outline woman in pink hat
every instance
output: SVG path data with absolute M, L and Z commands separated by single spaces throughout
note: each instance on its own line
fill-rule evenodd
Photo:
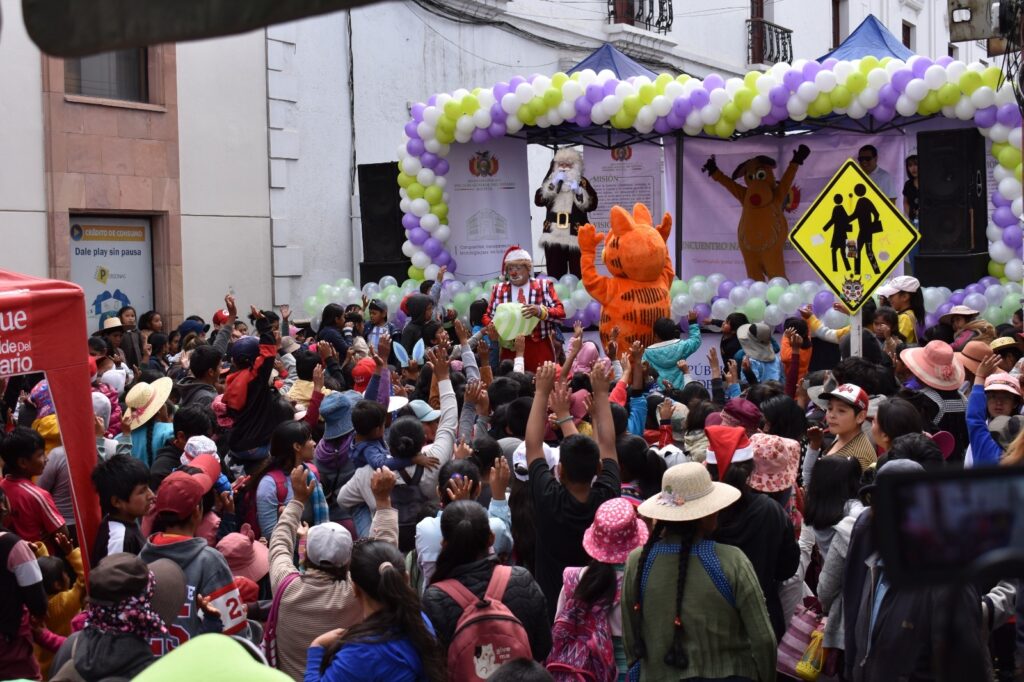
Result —
M 596 511 L 593 524 L 584 532 L 583 547 L 592 560 L 586 567 L 567 567 L 563 573 L 563 586 L 558 599 L 557 613 L 552 631 L 553 648 L 547 659 L 548 671 L 555 673 L 575 668 L 588 671 L 598 679 L 623 679 L 628 669 L 622 642 L 622 618 L 620 603 L 624 564 L 632 550 L 645 544 L 649 536 L 647 525 L 637 515 L 635 506 L 625 498 L 615 498 L 602 503 Z M 598 641 L 604 645 L 591 651 L 572 648 L 580 632 L 588 630 L 605 634 L 600 637 L 591 637 L 591 642 Z
M 923 347 L 903 349 L 898 357 L 913 377 L 905 383 L 905 387 L 918 391 L 934 403 L 935 415 L 932 419 L 932 429 L 946 431 L 953 435 L 955 445 L 948 461 L 952 463 L 962 463 L 969 440 L 965 416 L 967 404 L 960 390 L 965 378 L 965 369 L 962 357 L 953 351 L 950 345 L 942 341 L 934 340 Z
M 1019 413 L 1022 401 L 1021 387 L 1019 378 L 1006 373 L 996 371 L 1000 360 L 998 355 L 993 354 L 980 362 L 975 372 L 974 386 L 984 390 L 973 390 L 969 397 L 966 418 L 970 441 L 970 446 L 965 458 L 965 466 L 981 466 L 998 464 L 1003 455 L 1003 449 L 989 432 L 989 421 L 999 417 L 1010 417 Z

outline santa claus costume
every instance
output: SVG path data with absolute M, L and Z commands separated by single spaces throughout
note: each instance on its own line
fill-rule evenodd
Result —
M 548 274 L 556 279 L 568 273 L 581 277 L 581 256 L 578 241 L 578 229 L 588 223 L 588 212 L 597 209 L 598 199 L 596 192 L 584 175 L 582 154 L 571 148 L 564 148 L 556 152 L 544 182 L 535 194 L 535 205 L 547 208 L 543 231 L 539 243 L 544 250 Z
M 489 325 L 499 304 L 510 302 L 520 302 L 524 307 L 524 317 L 537 317 L 540 321 L 526 340 L 524 362 L 526 371 L 533 372 L 544 362 L 555 360 L 554 344 L 555 320 L 565 319 L 565 310 L 554 289 L 554 282 L 550 279 L 541 280 L 532 277 L 533 267 L 531 254 L 517 245 L 509 248 L 502 258 L 502 272 L 505 279 L 493 286 L 488 307 L 483 319 L 485 325 Z M 514 351 L 502 348 L 501 359 L 515 359 Z

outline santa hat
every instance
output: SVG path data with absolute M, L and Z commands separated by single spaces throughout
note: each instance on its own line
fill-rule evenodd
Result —
M 508 248 L 504 254 L 502 260 L 502 272 L 504 272 L 509 261 L 526 261 L 532 264 L 532 257 L 529 252 L 518 245 L 513 245 Z
M 753 460 L 753 449 L 743 427 L 735 426 L 705 426 L 705 432 L 709 442 L 706 454 L 706 462 L 717 466 L 719 475 L 718 480 L 722 480 L 731 463 Z

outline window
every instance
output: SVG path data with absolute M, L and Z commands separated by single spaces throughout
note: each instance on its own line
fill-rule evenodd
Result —
M 912 50 L 914 49 L 915 27 L 913 24 L 904 21 L 902 24 L 902 42 L 904 46 Z
M 831 18 L 832 22 L 832 49 L 838 47 L 841 42 L 840 0 L 832 0 L 832 14 Z
M 609 5 L 610 23 L 632 25 L 634 24 L 634 17 L 636 12 L 634 0 L 609 0 Z
M 959 50 L 958 46 L 952 43 L 948 44 L 947 52 L 948 56 L 954 59 L 958 59 Z
M 81 58 L 65 60 L 65 93 L 104 98 L 143 102 L 148 102 L 147 52 L 145 48 L 137 48 L 103 53 Z

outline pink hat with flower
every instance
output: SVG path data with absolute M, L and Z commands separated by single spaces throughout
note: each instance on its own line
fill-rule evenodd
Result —
M 627 499 L 619 497 L 609 500 L 600 505 L 595 514 L 594 523 L 584 532 L 583 547 L 589 556 L 603 563 L 614 564 L 624 563 L 632 550 L 645 544 L 649 535 L 647 526 L 638 516 L 635 508 Z
M 753 450 L 754 468 L 748 482 L 750 488 L 759 492 L 772 493 L 789 489 L 796 483 L 800 457 L 800 444 L 794 440 L 771 434 L 759 433 L 750 436 L 750 443 Z
M 903 349 L 899 357 L 915 377 L 924 384 L 936 390 L 956 390 L 963 383 L 965 376 L 963 363 L 950 345 L 940 340 L 933 340 L 923 347 Z

